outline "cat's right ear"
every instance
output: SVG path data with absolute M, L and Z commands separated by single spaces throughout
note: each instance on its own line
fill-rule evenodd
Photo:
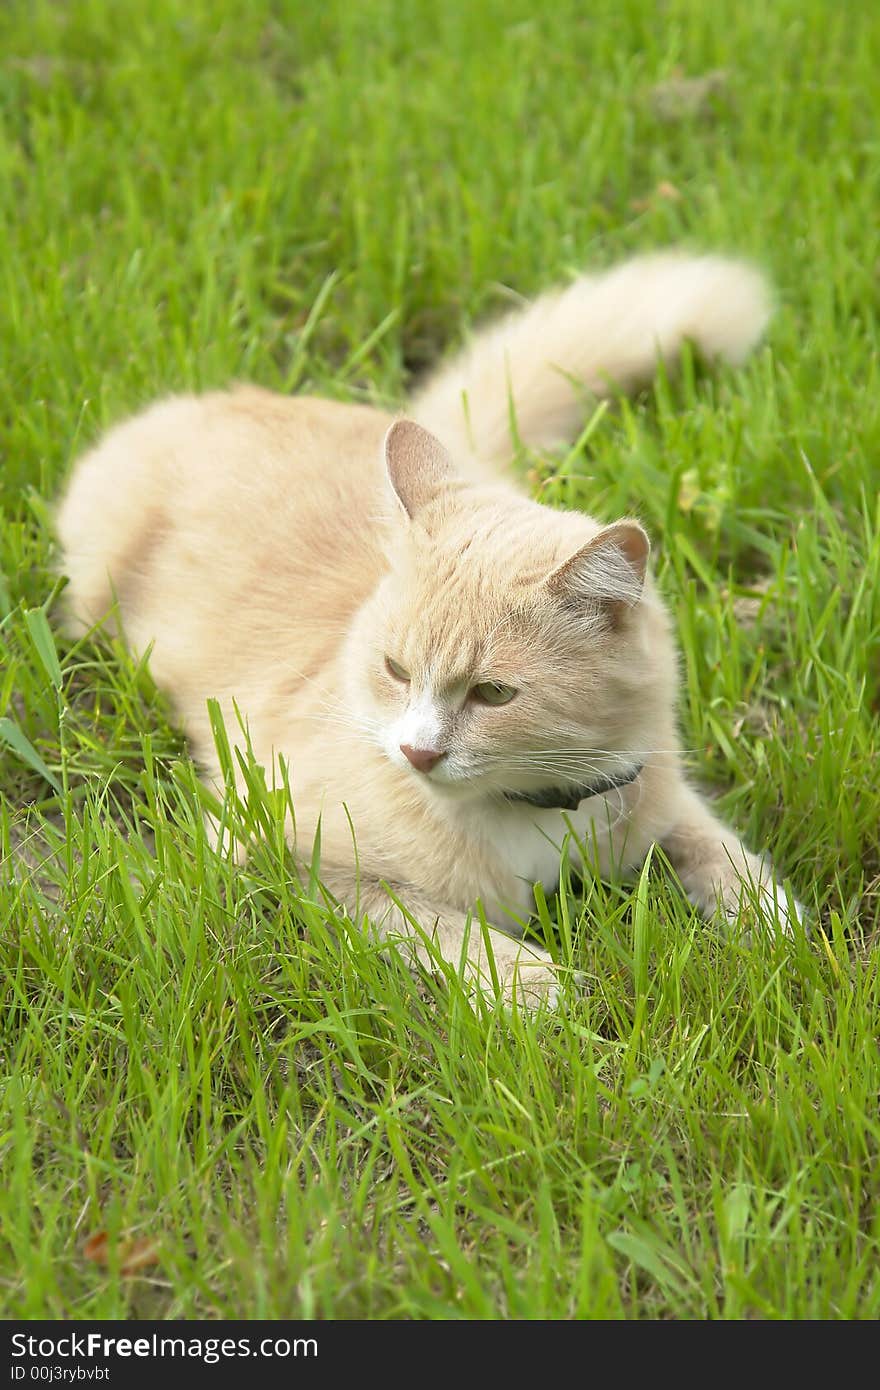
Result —
M 437 496 L 443 485 L 454 476 L 453 463 L 447 451 L 433 435 L 411 420 L 399 419 L 392 424 L 385 437 L 384 446 L 385 465 L 392 489 L 403 510 L 410 519 L 414 519 L 418 512 Z

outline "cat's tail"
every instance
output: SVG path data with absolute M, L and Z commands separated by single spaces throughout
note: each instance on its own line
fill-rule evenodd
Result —
M 477 334 L 473 342 L 432 377 L 413 399 L 407 413 L 441 439 L 452 451 L 500 461 L 512 453 L 512 428 L 529 447 L 544 448 L 575 437 L 584 424 L 587 398 L 632 390 L 651 379 L 660 360 L 673 365 L 687 339 L 704 357 L 738 364 L 758 342 L 771 313 L 771 298 L 767 282 L 754 267 L 729 258 L 669 252 L 636 258 L 600 274 L 583 276 L 562 291 L 550 292 Z

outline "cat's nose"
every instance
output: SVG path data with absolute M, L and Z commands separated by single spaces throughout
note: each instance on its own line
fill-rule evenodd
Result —
M 414 767 L 419 771 L 426 773 L 430 771 L 444 755 L 442 751 L 430 748 L 417 749 L 405 744 L 400 744 L 400 750 Z

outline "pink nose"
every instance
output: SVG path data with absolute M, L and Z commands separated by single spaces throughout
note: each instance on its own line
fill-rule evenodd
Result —
M 433 768 L 444 754 L 436 749 L 416 749 L 408 745 L 400 745 L 400 750 L 414 767 L 421 772 L 427 773 Z

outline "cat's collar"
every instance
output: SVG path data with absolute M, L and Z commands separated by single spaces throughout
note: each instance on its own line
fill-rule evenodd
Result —
M 589 783 L 566 788 L 555 786 L 537 790 L 533 792 L 505 792 L 505 799 L 511 802 L 525 803 L 541 809 L 556 809 L 574 812 L 583 800 L 604 794 L 632 783 L 642 772 L 644 764 L 639 763 L 617 777 L 606 776 Z

